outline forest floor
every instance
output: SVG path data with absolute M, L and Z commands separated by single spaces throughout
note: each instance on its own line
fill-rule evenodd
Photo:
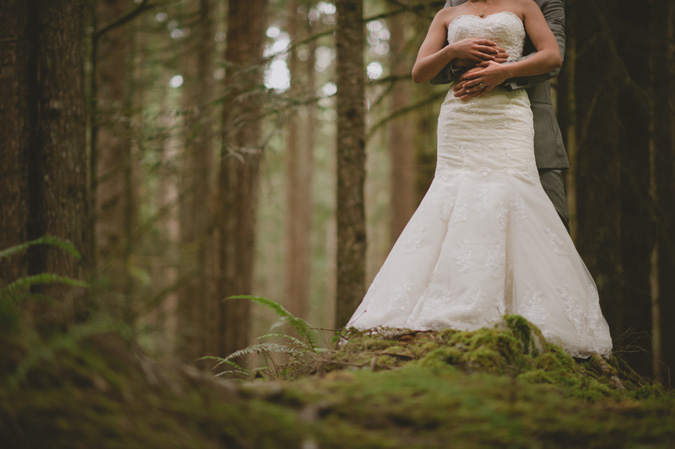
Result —
M 303 352 L 302 362 L 269 371 L 263 378 L 244 380 L 224 379 L 186 365 L 149 360 L 133 339 L 122 332 L 93 323 L 47 340 L 19 332 L 0 334 L 0 355 L 4 361 L 0 369 L 0 448 L 83 448 L 167 449 L 228 448 L 256 449 L 375 448 L 675 448 L 675 394 L 641 379 L 616 357 L 575 360 L 554 345 L 547 343 L 537 329 L 518 316 L 506 316 L 501 325 L 472 332 L 383 330 L 375 336 L 368 332 L 345 334 L 347 342 L 338 348 Z

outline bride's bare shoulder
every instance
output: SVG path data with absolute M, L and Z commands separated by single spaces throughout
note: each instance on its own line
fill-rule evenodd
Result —
M 456 18 L 459 13 L 457 11 L 459 7 L 454 7 L 450 6 L 441 9 L 437 12 L 434 20 L 439 21 L 443 23 L 447 26 L 455 18 Z

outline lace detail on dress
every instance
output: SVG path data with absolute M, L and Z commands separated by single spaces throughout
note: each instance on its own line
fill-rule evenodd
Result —
M 455 42 L 470 37 L 478 37 L 492 40 L 499 43 L 506 51 L 509 55 L 508 61 L 517 60 L 522 56 L 525 34 L 525 30 L 521 19 L 515 14 L 509 11 L 502 11 L 497 13 L 491 14 L 482 19 L 474 15 L 461 15 L 455 18 L 448 26 L 448 42 Z
M 483 270 L 495 277 L 499 276 L 498 268 L 504 265 L 505 261 L 505 249 L 503 243 L 499 239 L 495 237 L 488 243 L 485 257 L 483 261 Z
M 427 229 L 427 225 L 419 225 L 416 229 L 413 235 L 406 240 L 405 247 L 405 252 L 409 253 L 417 251 L 424 240 Z
M 476 264 L 475 250 L 477 246 L 475 242 L 471 241 L 461 241 L 458 246 L 454 252 L 454 257 L 460 273 L 464 273 L 468 272 L 474 268 Z
M 555 254 L 559 255 L 564 253 L 563 249 L 563 242 L 549 227 L 545 227 L 544 230 L 548 238 L 548 242 L 552 249 Z
M 539 326 L 547 321 L 548 315 L 543 304 L 544 297 L 541 291 L 536 290 L 531 283 L 528 283 L 521 307 L 521 314 Z

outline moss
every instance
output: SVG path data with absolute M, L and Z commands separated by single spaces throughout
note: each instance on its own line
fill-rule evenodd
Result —
M 285 448 L 289 447 L 356 448 L 413 448 L 446 447 L 461 448 L 601 447 L 666 449 L 675 446 L 675 397 L 668 390 L 644 383 L 624 367 L 620 359 L 576 361 L 557 346 L 548 344 L 525 319 L 507 316 L 501 325 L 471 332 L 390 330 L 375 336 L 367 332 L 349 334 L 349 344 L 313 356 L 311 363 L 288 370 L 289 380 L 240 382 L 215 380 L 180 365 L 162 364 L 142 358 L 130 342 L 113 333 L 95 335 L 58 350 L 53 357 L 38 357 L 17 381 L 14 388 L 0 390 L 0 447 L 89 448 Z M 613 378 L 621 380 L 621 389 Z

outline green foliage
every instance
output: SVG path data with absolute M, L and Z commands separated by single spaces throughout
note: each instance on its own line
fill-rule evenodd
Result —
M 26 340 L 30 342 L 29 348 L 23 356 L 11 375 L 6 378 L 4 385 L 9 390 L 16 389 L 24 381 L 29 372 L 44 364 L 58 362 L 61 353 L 66 352 L 76 354 L 80 350 L 82 342 L 91 337 L 96 335 L 109 333 L 130 336 L 128 328 L 124 323 L 103 319 L 95 319 L 71 326 L 66 333 L 56 333 L 46 338 L 41 338 L 28 330 L 24 331 Z
M 45 236 L 11 247 L 0 251 L 0 258 L 4 258 L 22 252 L 35 245 L 47 245 L 57 247 L 67 252 L 79 260 L 81 257 L 79 253 L 72 243 L 56 237 L 50 236 Z
M 203 357 L 229 369 L 220 374 L 218 380 L 183 365 L 156 364 L 138 351 L 132 334 L 119 323 L 92 320 L 41 340 L 37 335 L 25 334 L 26 342 L 17 372 L 0 383 L 0 447 L 83 448 L 260 448 L 319 447 L 327 449 L 387 448 L 396 449 L 443 447 L 496 449 L 505 447 L 566 449 L 570 447 L 593 447 L 669 449 L 675 442 L 675 396 L 661 388 L 626 381 L 625 371 L 616 360 L 594 359 L 576 361 L 558 347 L 541 340 L 536 328 L 520 317 L 506 316 L 498 326 L 470 332 L 447 329 L 436 333 L 384 328 L 368 331 L 340 330 L 338 348 L 311 351 L 306 341 L 289 335 L 271 333 L 260 337 L 247 353 L 269 354 L 278 350 L 291 352 L 291 362 L 285 365 L 246 370 L 234 362 L 237 352 L 227 357 Z M 255 379 L 247 382 L 233 382 L 222 377 Z M 6 361 L 8 346 L 0 346 L 0 353 Z M 613 383 L 612 377 L 621 379 L 623 390 Z M 268 343 L 269 339 L 285 340 L 287 344 Z
M 302 337 L 304 341 L 290 335 L 277 333 L 271 333 L 255 338 L 259 340 L 275 338 L 288 340 L 288 344 L 267 342 L 257 343 L 232 353 L 225 357 L 205 356 L 198 360 L 218 362 L 212 368 L 213 370 L 225 364 L 227 370 L 219 372 L 216 376 L 229 377 L 243 379 L 250 379 L 266 375 L 271 378 L 286 374 L 290 366 L 301 365 L 308 359 L 327 350 L 318 346 L 318 338 L 315 332 L 305 320 L 295 316 L 278 303 L 263 297 L 241 295 L 225 298 L 225 300 L 240 299 L 249 300 L 266 307 L 280 316 L 283 323 L 287 323 Z M 266 366 L 252 369 L 245 368 L 234 362 L 234 359 L 253 354 L 260 355 L 266 360 Z M 272 357 L 272 353 L 285 354 L 290 357 L 290 361 L 281 368 L 275 365 Z
M 72 278 L 50 273 L 39 273 L 39 274 L 24 276 L 6 285 L 0 282 L 0 335 L 6 336 L 17 334 L 19 330 L 21 315 L 17 305 L 27 299 L 38 300 L 45 299 L 40 295 L 30 293 L 30 288 L 37 285 L 47 285 L 57 283 L 77 287 L 88 287 L 87 283 Z M 76 249 L 70 242 L 51 236 L 44 236 L 0 251 L 0 259 L 7 258 L 27 250 L 31 247 L 38 245 L 44 245 L 53 246 L 67 252 L 75 258 L 80 259 L 80 255 Z
M 249 300 L 266 307 L 274 312 L 292 327 L 293 327 L 300 336 L 304 338 L 311 351 L 314 351 L 318 344 L 318 339 L 315 332 L 303 318 L 296 317 L 287 310 L 280 304 L 267 298 L 245 295 L 239 295 L 226 298 L 224 300 L 243 299 Z
M 44 285 L 57 283 L 79 287 L 88 287 L 87 283 L 72 278 L 61 276 L 51 273 L 41 273 L 33 275 L 25 276 L 0 287 L 0 302 L 9 298 L 15 301 L 25 299 L 25 296 L 17 295 L 16 293 L 27 290 L 34 285 Z M 77 259 L 81 259 L 80 254 L 70 242 L 51 236 L 44 236 L 0 251 L 0 258 L 6 258 L 24 251 L 33 246 L 40 245 L 54 246 L 65 251 Z
M 26 276 L 21 278 L 7 285 L 0 288 L 0 298 L 5 295 L 14 293 L 21 290 L 26 290 L 35 285 L 41 285 L 57 283 L 78 287 L 88 287 L 87 283 L 71 278 L 49 273 L 41 273 L 36 275 Z

